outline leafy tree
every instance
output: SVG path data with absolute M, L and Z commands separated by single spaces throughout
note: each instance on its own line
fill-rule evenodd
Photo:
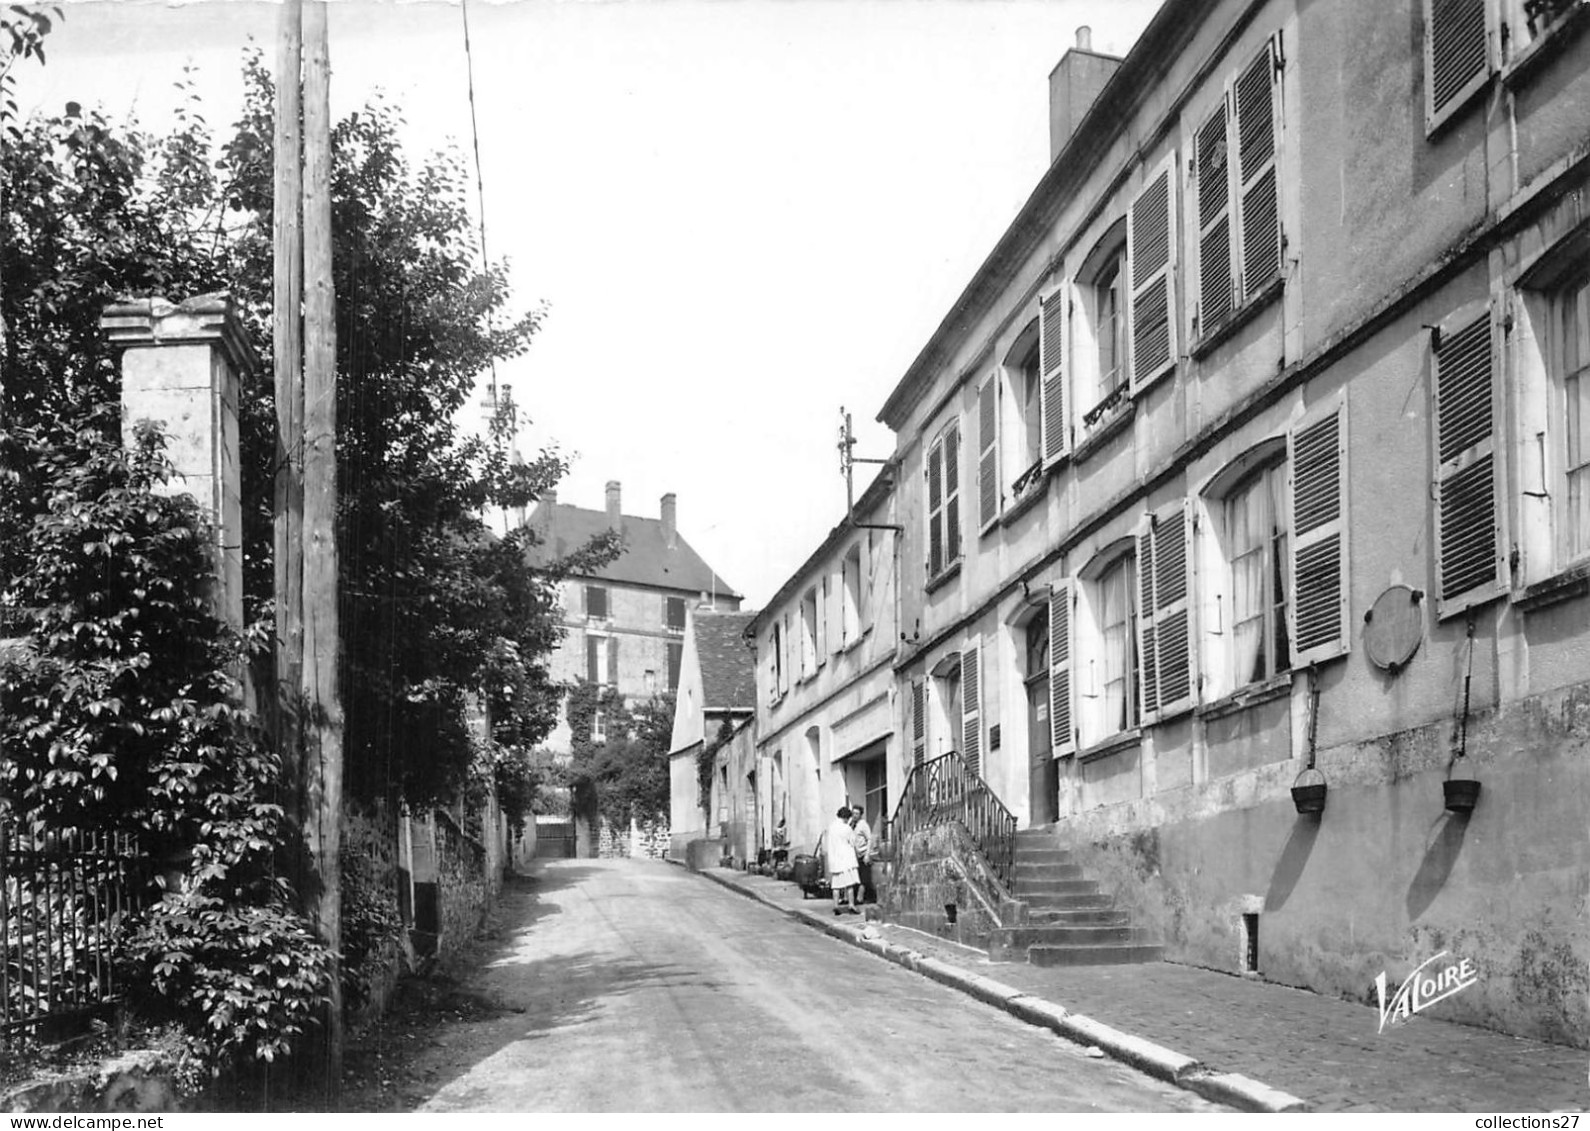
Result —
M 669 810 L 670 782 L 669 756 L 675 699 L 671 692 L 631 706 L 613 689 L 582 682 L 570 693 L 568 715 L 572 731 L 569 782 L 574 791 L 577 808 L 601 814 L 613 826 L 627 826 L 631 818 L 646 820 L 666 816 Z M 598 710 L 604 714 L 603 741 L 593 740 L 593 716 Z

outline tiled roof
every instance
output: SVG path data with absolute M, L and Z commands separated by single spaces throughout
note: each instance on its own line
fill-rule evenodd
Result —
M 743 634 L 753 618 L 754 613 L 722 612 L 700 609 L 693 612 L 693 629 L 702 675 L 703 692 L 702 703 L 705 710 L 755 709 L 754 657 Z
M 661 519 L 625 516 L 621 520 L 624 551 L 612 563 L 581 577 L 680 590 L 695 594 L 704 592 L 737 598 L 741 596 L 701 558 L 677 532 L 672 549 L 667 546 Z M 529 553 L 532 565 L 543 565 L 572 553 L 609 528 L 607 511 L 542 501 L 528 521 L 541 535 L 543 542 Z

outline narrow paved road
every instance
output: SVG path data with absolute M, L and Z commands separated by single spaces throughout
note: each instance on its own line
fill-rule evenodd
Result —
M 660 861 L 578 861 L 547 862 L 534 879 L 514 881 L 505 891 L 503 942 L 469 980 L 467 989 L 503 1008 L 447 1027 L 407 1067 L 434 1087 L 420 1111 L 696 1111 L 913 1110 L 1176 1111 L 1220 1109 L 1110 1060 L 1088 1059 L 1077 1046 L 786 918 L 768 908 Z

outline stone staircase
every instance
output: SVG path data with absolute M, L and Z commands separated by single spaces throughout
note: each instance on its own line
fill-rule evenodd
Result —
M 1028 906 L 1025 924 L 995 928 L 988 947 L 994 961 L 1028 961 L 1035 965 L 1053 966 L 1125 964 L 1159 961 L 1164 947 L 1149 941 L 1146 930 L 1131 925 L 1129 913 L 1115 909 L 1113 896 L 1100 891 L 1099 881 L 1084 878 L 1082 867 L 1072 861 L 1070 852 L 1057 847 L 1052 834 L 1039 828 L 1016 833 L 1014 898 Z

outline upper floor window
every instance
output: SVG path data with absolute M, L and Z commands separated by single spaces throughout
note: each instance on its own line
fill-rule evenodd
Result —
M 1096 244 L 1078 272 L 1072 321 L 1073 387 L 1082 416 L 1081 432 L 1084 436 L 1112 417 L 1112 411 L 1125 403 L 1128 390 L 1128 353 L 1126 293 L 1126 220 L 1117 221 Z
M 1013 500 L 1021 500 L 1042 481 L 1043 443 L 1043 402 L 1039 347 L 1039 323 L 1036 319 L 1025 327 L 1007 353 L 1003 365 L 1012 413 L 1006 414 L 1014 419 L 1016 427 L 1007 431 L 1009 452 L 1004 467 L 1004 478 L 1010 481 L 1010 493 Z
M 801 605 L 801 631 L 800 640 L 802 677 L 808 677 L 815 673 L 820 662 L 819 636 L 819 612 L 817 591 L 815 587 L 807 590 Z
M 1554 344 L 1558 360 L 1554 367 L 1556 380 L 1562 391 L 1564 410 L 1564 506 L 1562 541 L 1564 559 L 1574 562 L 1590 554 L 1590 276 L 1580 278 L 1554 297 Z
M 987 532 L 999 519 L 1003 495 L 1000 468 L 999 424 L 1001 393 L 1001 383 L 996 374 L 988 377 L 979 388 L 977 401 L 978 447 L 977 477 L 978 481 L 978 530 Z
M 616 685 L 618 678 L 618 663 L 619 641 L 616 636 L 605 636 L 587 635 L 586 639 L 587 657 L 587 678 L 589 682 L 600 685 Z
M 930 578 L 935 578 L 961 559 L 960 529 L 959 421 L 952 423 L 938 435 L 929 450 L 927 462 L 928 524 L 928 550 L 927 571 Z
M 686 625 L 686 606 L 684 598 L 676 597 L 667 597 L 665 601 L 665 627 L 672 631 L 683 631 Z
M 585 589 L 585 602 L 586 614 L 589 618 L 598 619 L 606 619 L 610 617 L 608 591 L 606 587 L 587 585 Z
M 861 614 L 863 606 L 862 589 L 862 564 L 861 547 L 859 543 L 847 551 L 842 564 L 841 643 L 847 646 L 861 635 Z
M 669 692 L 677 692 L 682 664 L 682 655 L 683 645 L 678 642 L 668 642 L 667 647 L 667 684 Z
M 770 701 L 776 701 L 787 689 L 784 649 L 784 634 L 782 622 L 775 620 L 770 630 L 768 652 L 768 688 Z
M 1195 334 L 1204 337 L 1219 329 L 1226 319 L 1280 277 L 1282 242 L 1277 175 L 1277 158 L 1282 121 L 1280 76 L 1283 66 L 1280 37 L 1276 35 L 1229 81 L 1221 102 L 1201 124 L 1193 140 L 1194 153 L 1190 171 L 1192 197 L 1196 212 L 1197 294 Z
M 1491 0 L 1423 0 L 1424 18 L 1424 69 L 1426 131 L 1434 131 L 1465 105 L 1470 96 L 1483 88 L 1490 72 L 1490 38 L 1492 30 Z

